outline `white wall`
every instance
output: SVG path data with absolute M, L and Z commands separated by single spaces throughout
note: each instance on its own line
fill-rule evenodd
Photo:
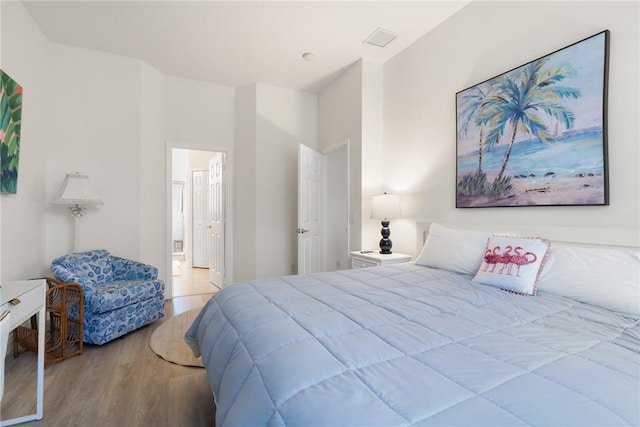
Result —
M 234 152 L 235 114 L 235 92 L 233 88 L 225 86 L 173 77 L 165 77 L 167 142 L 169 147 L 195 150 L 224 151 L 230 155 Z M 185 248 L 189 262 L 191 257 L 191 237 L 189 233 L 190 227 L 186 227 Z M 171 243 L 168 239 L 164 245 L 167 266 L 171 264 Z M 171 205 L 167 203 L 165 219 L 171 219 Z M 187 184 L 190 180 L 190 172 L 187 168 L 186 176 Z M 190 210 L 186 210 L 185 219 L 190 219 Z M 233 257 L 227 260 L 229 266 L 233 265 Z M 188 195 L 191 190 L 189 186 L 184 187 Z M 233 242 L 227 242 L 228 246 L 233 248 Z M 167 180 L 171 180 L 171 174 L 167 173 Z M 167 220 L 167 227 L 171 227 L 171 221 Z M 234 275 L 228 272 L 228 277 L 233 279 Z M 232 202 L 235 195 L 231 194 Z M 237 239 L 233 233 L 233 240 Z
M 351 139 L 351 207 L 353 216 L 351 249 L 378 245 L 379 225 L 368 218 L 369 195 L 385 190 L 402 195 L 402 208 L 408 219 L 392 221 L 393 251 L 414 253 L 416 218 L 475 227 L 483 224 L 528 227 L 535 231 L 566 230 L 607 239 L 638 239 L 639 172 L 638 87 L 639 39 L 638 4 L 625 2 L 473 2 L 386 64 L 381 74 L 380 66 L 359 60 L 319 94 L 314 105 L 315 95 L 257 84 L 237 89 L 165 76 L 138 60 L 47 42 L 20 2 L 2 2 L 1 67 L 24 86 L 23 127 L 17 196 L 1 196 L 2 281 L 47 274 L 51 259 L 70 250 L 72 221 L 64 208 L 48 205 L 67 172 L 85 171 L 106 205 L 90 208 L 81 225 L 80 249 L 98 247 L 156 264 L 165 276 L 170 263 L 169 240 L 170 215 L 167 146 L 204 150 L 233 151 L 236 280 L 290 273 L 295 258 L 294 145 L 301 143 L 323 150 L 347 138 Z M 611 207 L 587 207 L 455 210 L 455 92 L 606 28 L 611 30 L 609 136 Z M 379 134 L 385 135 L 381 150 Z
M 362 61 L 358 61 L 322 90 L 318 95 L 318 150 L 323 153 L 348 139 L 350 143 L 349 161 L 350 185 L 349 215 L 350 223 L 350 229 L 349 246 L 352 251 L 361 249 L 362 205 L 362 182 L 361 178 L 362 168 L 362 76 L 363 68 Z
M 168 279 L 171 266 L 166 264 L 165 242 L 170 238 L 165 222 L 167 218 L 162 214 L 170 200 L 170 191 L 163 185 L 166 178 L 166 172 L 163 166 L 168 164 L 167 153 L 165 146 L 166 136 L 165 95 L 164 75 L 146 64 L 141 62 L 140 130 L 140 216 L 139 220 L 140 228 L 140 244 L 139 260 L 158 267 L 160 277 Z M 171 285 L 167 283 L 167 297 L 171 292 Z
M 387 173 L 384 154 L 383 133 L 383 69 L 381 65 L 366 61 L 362 61 L 363 66 L 362 79 L 362 167 L 361 171 L 362 205 L 362 229 L 361 246 L 353 249 L 379 250 L 380 230 L 381 224 L 379 219 L 370 219 L 372 195 L 382 194 L 386 189 L 384 183 Z M 396 236 L 392 231 L 391 241 Z
M 402 195 L 402 209 L 407 218 L 392 223 L 394 250 L 415 255 L 415 218 L 480 229 L 486 224 L 554 238 L 582 240 L 590 239 L 619 244 L 639 244 L 639 213 L 640 191 L 638 128 L 639 106 L 639 4 L 635 2 L 482 2 L 474 1 L 384 65 L 384 126 L 385 184 L 387 189 Z M 455 209 L 455 169 L 456 153 L 455 93 L 470 86 L 605 29 L 611 30 L 609 81 L 609 145 L 610 207 L 552 207 Z
M 3 3 L 3 66 L 14 74 L 24 88 L 23 123 L 18 189 L 16 196 L 3 197 L 2 215 L 3 280 L 16 280 L 48 274 L 51 260 L 71 250 L 73 224 L 67 209 L 48 204 L 59 188 L 66 173 L 80 171 L 88 174 L 95 189 L 106 205 L 89 208 L 80 225 L 80 249 L 103 247 L 124 256 L 140 258 L 141 212 L 141 112 L 141 70 L 139 62 L 131 59 L 50 43 L 43 36 L 20 2 Z
M 173 77 L 165 77 L 166 93 L 166 118 L 167 138 L 173 147 L 201 150 L 211 150 L 224 151 L 232 149 L 234 142 L 234 89 L 231 87 Z
M 197 170 L 209 170 L 209 161 L 215 157 L 214 152 L 215 151 L 187 150 L 188 170 L 189 172 Z
M 2 69 L 23 87 L 23 102 L 22 127 L 17 194 L 13 195 L 1 195 L 2 203 L 2 244 L 2 280 L 17 280 L 40 276 L 48 263 L 43 237 L 46 233 L 46 211 L 49 205 L 45 199 L 46 191 L 45 148 L 50 141 L 48 127 L 41 125 L 47 122 L 48 109 L 53 108 L 48 102 L 47 87 L 44 78 L 48 64 L 47 42 L 21 3 L 17 2 L 2 2 L 2 19 L 0 28 L 2 35 Z
M 248 280 L 256 277 L 256 255 L 255 232 L 257 212 L 255 208 L 256 204 L 255 192 L 257 152 L 256 137 L 256 98 L 257 94 L 256 84 L 235 88 L 235 126 L 234 187 L 235 191 L 234 200 L 234 277 L 236 281 Z
M 72 224 L 67 209 L 48 204 L 59 188 L 66 173 L 80 171 L 88 174 L 95 189 L 106 204 L 89 208 L 80 225 L 80 249 L 105 248 L 116 254 L 156 265 L 164 279 L 170 265 L 170 179 L 167 140 L 171 139 L 176 145 L 191 148 L 232 151 L 233 143 L 234 88 L 167 77 L 139 60 L 48 42 L 20 2 L 2 2 L 2 65 L 25 89 L 23 112 L 23 128 L 17 196 L 2 196 L 2 280 L 15 280 L 49 274 L 50 260 L 72 250 Z
M 297 273 L 297 179 L 298 145 L 302 144 L 317 149 L 317 98 L 314 94 L 262 84 L 256 84 L 256 177 L 255 186 L 256 208 L 255 228 L 256 254 L 256 277 L 267 277 Z
M 102 248 L 125 258 L 140 259 L 142 220 L 141 202 L 143 198 L 142 190 L 141 95 L 141 63 L 133 59 L 53 43 L 49 43 L 47 50 L 49 54 L 46 77 L 48 112 L 46 122 L 51 129 L 46 142 L 39 147 L 46 156 L 45 166 L 47 183 L 46 201 L 51 200 L 59 188 L 66 173 L 77 171 L 88 174 L 91 184 L 105 205 L 90 207 L 81 221 L 78 251 Z M 71 221 L 66 208 L 55 205 L 48 208 L 46 240 L 48 244 L 47 260 L 71 252 Z M 144 146 L 145 154 L 150 155 L 153 151 L 146 146 L 153 142 L 146 140 Z M 145 190 L 153 192 L 153 186 Z
M 382 65 L 361 59 L 349 68 L 340 76 L 320 92 L 318 99 L 319 106 L 318 121 L 318 145 L 321 152 L 331 148 L 348 138 L 350 142 L 350 238 L 349 245 L 351 250 L 374 249 L 378 247 L 380 225 L 379 221 L 370 219 L 370 206 L 371 196 L 382 193 L 385 189 L 384 184 L 385 171 L 384 162 L 383 128 L 383 70 Z
M 296 267 L 297 259 L 297 156 L 298 144 L 304 144 L 316 149 L 317 143 L 317 99 L 313 94 L 257 83 L 236 88 L 235 116 L 236 120 L 234 174 L 235 202 L 234 228 L 236 236 L 234 250 L 234 279 L 238 281 L 256 278 L 291 274 Z

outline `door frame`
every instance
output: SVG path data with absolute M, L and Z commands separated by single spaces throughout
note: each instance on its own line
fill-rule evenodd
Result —
M 227 286 L 233 282 L 234 263 L 233 258 L 233 232 L 234 228 L 233 219 L 233 149 L 227 146 L 220 146 L 208 144 L 201 144 L 185 143 L 167 140 L 166 149 L 166 171 L 165 175 L 166 203 L 166 224 L 165 233 L 166 237 L 165 248 L 166 259 L 165 260 L 165 270 L 168 276 L 165 284 L 166 288 L 166 294 L 173 298 L 173 291 L 171 270 L 173 253 L 172 248 L 172 170 L 173 166 L 172 155 L 172 149 L 178 149 L 217 152 L 224 152 L 226 157 L 226 163 L 225 174 L 226 181 L 225 188 L 226 193 L 225 206 L 225 273 Z
M 327 165 L 326 162 L 327 156 L 342 149 L 346 149 L 346 170 L 347 180 L 346 184 L 347 194 L 347 246 L 346 250 L 347 260 L 349 260 L 350 247 L 351 243 L 351 170 L 351 142 L 349 137 L 346 137 L 320 151 L 323 156 L 324 179 L 323 204 L 323 246 L 322 250 L 324 255 L 326 252 L 327 238 L 326 231 L 330 225 L 327 222 L 327 214 L 326 210 L 328 205 L 326 189 L 327 184 L 326 182 L 327 176 L 326 169 Z M 324 271 L 333 271 L 335 267 L 327 265 L 328 260 L 324 260 Z M 348 268 L 348 265 L 342 268 Z

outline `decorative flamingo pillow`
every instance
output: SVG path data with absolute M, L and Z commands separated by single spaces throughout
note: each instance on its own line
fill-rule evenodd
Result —
M 549 253 L 550 241 L 545 239 L 504 237 L 493 236 L 489 238 L 486 250 L 480 267 L 472 281 L 484 284 L 494 286 L 507 291 L 525 295 L 535 295 L 538 278 Z

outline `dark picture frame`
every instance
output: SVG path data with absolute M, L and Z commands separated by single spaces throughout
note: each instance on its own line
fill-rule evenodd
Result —
M 607 141 L 607 102 L 609 47 L 609 30 L 605 30 L 461 91 L 456 94 L 456 208 L 535 206 L 588 206 L 609 204 Z

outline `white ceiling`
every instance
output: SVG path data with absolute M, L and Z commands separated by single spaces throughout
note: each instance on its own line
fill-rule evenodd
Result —
M 319 90 L 351 64 L 362 57 L 382 64 L 452 15 L 470 1 L 349 1 L 292 1 L 286 2 L 264 1 L 87 1 L 38 1 L 24 0 L 26 7 L 49 40 L 70 45 L 138 58 L 153 66 L 164 74 L 236 87 L 255 82 L 314 92 Z M 399 35 L 385 49 L 362 42 L 379 27 Z M 310 62 L 302 59 L 303 52 L 312 52 L 316 58 Z

